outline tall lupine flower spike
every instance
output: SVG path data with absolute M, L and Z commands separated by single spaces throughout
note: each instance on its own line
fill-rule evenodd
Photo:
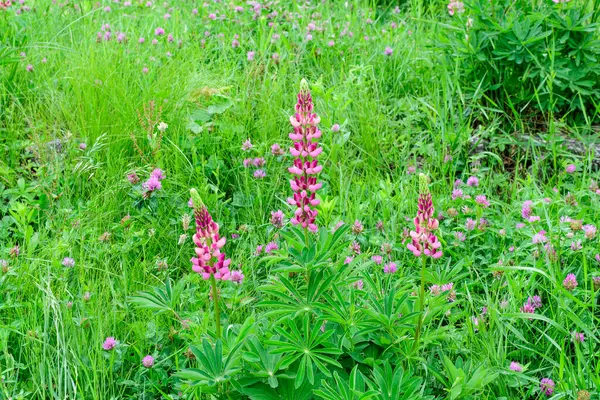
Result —
M 193 236 L 193 241 L 196 246 L 195 250 L 196 256 L 191 259 L 193 271 L 201 274 L 203 279 L 208 280 L 212 274 L 216 280 L 230 280 L 230 275 L 229 266 L 231 262 L 221 250 L 226 241 L 225 237 L 221 238 L 219 235 L 219 225 L 212 218 L 206 207 L 203 203 L 198 193 L 194 188 L 190 190 L 196 225 L 196 232 Z
M 294 225 L 300 225 L 314 232 L 318 229 L 315 223 L 318 211 L 312 207 L 319 205 L 319 200 L 315 198 L 315 192 L 321 188 L 322 184 L 317 182 L 317 175 L 322 171 L 322 166 L 318 165 L 317 158 L 323 149 L 318 146 L 318 140 L 321 136 L 321 132 L 317 126 L 321 119 L 313 111 L 313 103 L 307 81 L 303 79 L 300 85 L 300 91 L 297 96 L 297 102 L 294 115 L 289 118 L 294 131 L 288 135 L 294 142 L 290 152 L 295 158 L 292 166 L 287 169 L 295 176 L 290 181 L 291 188 L 294 192 L 293 197 L 288 198 L 288 203 L 297 207 L 291 222 Z
M 424 174 L 420 174 L 419 179 L 419 189 L 418 210 L 417 215 L 414 219 L 415 230 L 410 232 L 412 242 L 407 245 L 407 248 L 412 251 L 417 258 L 423 254 L 437 259 L 442 256 L 441 244 L 433 232 L 439 227 L 439 222 L 434 216 L 434 207 L 428 185 L 429 185 L 428 177 Z

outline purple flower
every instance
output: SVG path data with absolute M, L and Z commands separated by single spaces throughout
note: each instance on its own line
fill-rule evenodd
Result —
M 333 131 L 334 133 L 339 131 L 340 129 L 340 125 L 336 123 L 337 124 L 332 125 L 331 129 L 332 133 Z
M 547 243 L 548 239 L 545 235 L 546 235 L 546 231 L 542 230 L 532 236 L 532 243 L 537 244 Z
M 143 74 L 148 74 L 149 70 L 148 67 L 144 67 L 142 70 Z
M 336 43 L 332 40 L 331 39 L 328 43 L 329 48 L 330 47 L 333 47 L 335 44 Z
M 159 190 L 163 187 L 160 181 L 157 177 L 153 176 L 151 176 L 147 181 L 142 184 L 142 188 L 146 190 L 149 193 L 154 191 Z
M 597 276 L 593 277 L 593 282 L 594 290 L 600 290 L 600 276 Z
M 156 36 L 160 36 L 165 34 L 165 30 L 163 28 L 159 27 L 157 27 L 154 32 Z
M 231 262 L 221 250 L 226 242 L 226 237 L 219 237 L 219 225 L 213 219 L 201 200 L 199 195 L 195 189 L 190 190 L 193 202 L 196 227 L 196 232 L 193 236 L 193 241 L 196 246 L 195 250 L 196 256 L 191 259 L 193 271 L 201 275 L 203 279 L 208 280 L 212 274 L 216 280 L 230 280 L 230 275 L 229 266 Z
M 254 178 L 258 179 L 262 179 L 266 177 L 266 175 L 265 171 L 261 169 L 256 169 L 253 174 Z
M 585 236 L 588 240 L 590 240 L 594 239 L 596 235 L 597 229 L 594 225 L 588 224 L 584 225 L 583 225 L 582 229 L 583 229 Z
M 454 234 L 454 236 L 457 242 L 463 242 L 466 240 L 466 236 L 465 233 L 459 231 L 455 231 Z
M 384 273 L 388 274 L 392 274 L 396 272 L 397 272 L 397 266 L 394 262 L 390 262 L 390 263 L 385 264 L 383 269 Z
M 317 182 L 317 175 L 322 171 L 322 166 L 318 164 L 317 158 L 322 151 L 318 144 L 318 140 L 321 136 L 321 132 L 317 126 L 321 119 L 313 111 L 314 106 L 307 82 L 303 79 L 300 86 L 300 91 L 297 96 L 296 113 L 289 118 L 294 131 L 288 135 L 294 142 L 290 150 L 291 155 L 295 157 L 293 164 L 288 170 L 294 176 L 290 183 L 293 193 L 293 197 L 288 198 L 288 203 L 297 207 L 293 217 L 291 221 L 293 225 L 299 225 L 312 231 L 317 232 L 316 218 L 319 211 L 313 208 L 321 202 L 316 198 L 316 192 L 322 187 L 322 183 Z
M 74 259 L 69 257 L 64 257 L 62 261 L 62 265 L 66 267 L 72 267 L 76 264 L 75 263 Z
M 260 255 L 263 251 L 263 247 L 265 246 L 261 245 L 257 245 L 255 252 L 255 255 Z
M 490 206 L 490 202 L 487 199 L 485 195 L 478 195 L 475 200 L 476 202 L 477 203 L 481 205 L 485 208 L 489 207 Z
M 555 387 L 555 383 L 549 378 L 542 378 L 540 382 L 540 388 L 543 393 L 548 397 L 552 395 Z
M 142 360 L 142 364 L 145 368 L 149 368 L 153 367 L 154 363 L 155 360 L 153 356 L 149 355 L 146 355 Z
M 344 263 L 345 264 L 349 264 L 353 261 L 354 257 L 350 256 L 349 256 L 345 258 Z
M 110 351 L 114 349 L 116 347 L 117 343 L 116 339 L 113 337 L 107 337 L 104 342 L 102 346 L 102 348 L 106 351 Z
M 572 340 L 575 342 L 582 343 L 585 341 L 585 337 L 584 333 L 572 332 L 571 331 L 572 336 Z
M 266 245 L 265 250 L 266 253 L 271 253 L 271 252 L 279 249 L 279 248 L 276 242 L 272 241 L 273 242 L 270 242 Z
M 576 171 L 576 166 L 574 164 L 570 164 L 566 166 L 565 171 L 570 174 Z
M 384 55 L 389 56 L 391 56 L 393 52 L 393 49 L 390 47 L 386 47 L 384 51 Z
M 452 197 L 451 195 L 452 200 L 456 200 L 458 198 L 462 198 L 463 196 L 463 191 L 461 189 L 457 188 L 452 191 Z
M 32 64 L 28 64 L 26 67 L 26 69 L 28 72 L 32 72 L 34 68 Z
M 361 280 L 357 280 L 359 281 L 356 281 L 353 285 L 356 289 L 361 290 L 363 289 L 364 285 L 363 281 Z
M 87 146 L 87 144 L 85 143 L 80 143 L 79 148 L 79 149 L 83 151 L 86 150 Z
M 244 151 L 248 151 L 253 148 L 253 146 L 249 138 L 242 144 L 242 150 Z
M 580 240 L 576 240 L 578 241 L 573 241 L 570 246 L 572 251 L 577 251 L 582 249 L 582 245 Z
M 247 54 L 247 60 L 249 61 L 253 61 L 255 56 L 255 52 L 253 51 L 249 51 Z
M 378 255 L 374 255 L 372 256 L 372 260 L 375 264 L 379 265 L 382 264 L 383 260 L 382 256 Z
M 252 160 L 252 164 L 256 167 L 260 167 L 264 166 L 265 162 L 265 159 L 261 157 L 257 157 L 259 158 L 255 158 Z
M 160 181 L 165 178 L 164 172 L 160 169 L 159 168 L 155 168 L 151 173 L 151 177 L 154 178 L 155 178 Z
M 363 224 L 359 220 L 355 220 L 351 228 L 351 230 L 353 234 L 358 235 L 363 232 L 364 228 Z
M 479 181 L 477 177 L 473 176 L 472 176 L 468 178 L 467 183 L 468 186 L 475 187 L 479 186 Z
M 230 279 L 231 281 L 237 284 L 241 284 L 242 283 L 244 279 L 244 275 L 241 270 L 233 270 L 232 272 L 231 270 Z
M 273 226 L 278 229 L 281 229 L 283 226 L 284 213 L 280 210 L 276 211 L 272 211 L 271 214 L 271 219 L 270 221 Z
M 285 154 L 284 150 L 283 150 L 279 144 L 276 143 L 271 146 L 271 151 L 272 155 L 276 156 L 280 156 Z
M 563 284 L 564 288 L 570 291 L 574 290 L 578 285 L 577 279 L 575 275 L 573 273 L 569 273 L 563 281 Z
M 416 167 L 411 165 L 407 167 L 407 173 L 408 175 L 412 175 L 412 174 L 416 173 Z
M 470 231 L 474 229 L 476 225 L 476 221 L 471 218 L 467 218 L 466 223 L 465 221 L 465 226 L 468 231 Z
M 518 362 L 512 361 L 510 364 L 510 370 L 517 372 L 522 372 L 523 368 L 522 367 Z

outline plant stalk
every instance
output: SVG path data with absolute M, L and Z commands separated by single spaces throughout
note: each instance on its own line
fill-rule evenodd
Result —
M 423 253 L 422 255 L 421 280 L 420 290 L 419 297 L 419 313 L 415 335 L 413 351 L 418 349 L 419 345 L 421 327 L 422 327 L 424 307 L 425 287 L 425 273 L 427 258 Z
M 216 325 L 216 335 L 217 339 L 221 339 L 221 329 L 220 312 L 219 299 L 217 289 L 216 278 L 215 280 L 214 274 L 210 274 L 210 281 L 212 290 L 212 294 L 214 307 L 214 313 Z

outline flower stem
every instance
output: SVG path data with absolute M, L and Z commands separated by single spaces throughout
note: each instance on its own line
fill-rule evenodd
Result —
M 216 278 L 215 280 L 214 274 L 210 274 L 210 281 L 212 289 L 212 293 L 214 308 L 215 319 L 216 325 L 216 333 L 217 339 L 221 339 L 221 327 L 220 314 L 219 299 L 217 289 Z
M 413 351 L 418 349 L 419 345 L 420 333 L 422 325 L 423 318 L 425 289 L 425 273 L 427 257 L 424 255 L 422 255 L 421 280 L 419 299 L 419 312 L 416 330 L 415 335 Z

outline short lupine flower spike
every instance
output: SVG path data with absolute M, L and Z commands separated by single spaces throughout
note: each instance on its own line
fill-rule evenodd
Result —
M 218 280 L 230 280 L 230 275 L 229 267 L 231 260 L 226 258 L 226 254 L 221 252 L 221 248 L 225 245 L 226 239 L 219 236 L 219 225 L 212 218 L 206 207 L 203 203 L 198 193 L 194 188 L 190 190 L 196 225 L 196 232 L 193 236 L 193 241 L 196 246 L 195 250 L 196 256 L 191 259 L 193 271 L 199 273 L 203 279 L 208 280 L 212 274 Z
M 415 230 L 409 232 L 412 240 L 406 247 L 417 257 L 423 255 L 438 258 L 442 256 L 441 245 L 437 237 L 433 232 L 439 227 L 439 221 L 434 216 L 434 208 L 431 195 L 429 189 L 429 179 L 425 174 L 420 174 L 419 179 L 419 189 L 418 210 L 417 215 L 414 219 Z
M 297 207 L 296 211 L 290 221 L 294 225 L 300 225 L 313 231 L 317 231 L 316 219 L 318 211 L 312 207 L 319 205 L 319 200 L 315 198 L 315 192 L 321 188 L 322 184 L 317 182 L 317 175 L 322 171 L 322 166 L 318 165 L 317 158 L 322 151 L 318 144 L 318 140 L 321 136 L 321 132 L 317 126 L 321 119 L 313 111 L 314 106 L 307 81 L 303 79 L 300 85 L 300 91 L 297 96 L 297 102 L 294 115 L 289 118 L 294 131 L 288 135 L 294 142 L 290 152 L 295 158 L 292 166 L 288 168 L 289 172 L 295 176 L 290 181 L 291 188 L 294 192 L 293 197 L 288 198 L 288 203 Z

